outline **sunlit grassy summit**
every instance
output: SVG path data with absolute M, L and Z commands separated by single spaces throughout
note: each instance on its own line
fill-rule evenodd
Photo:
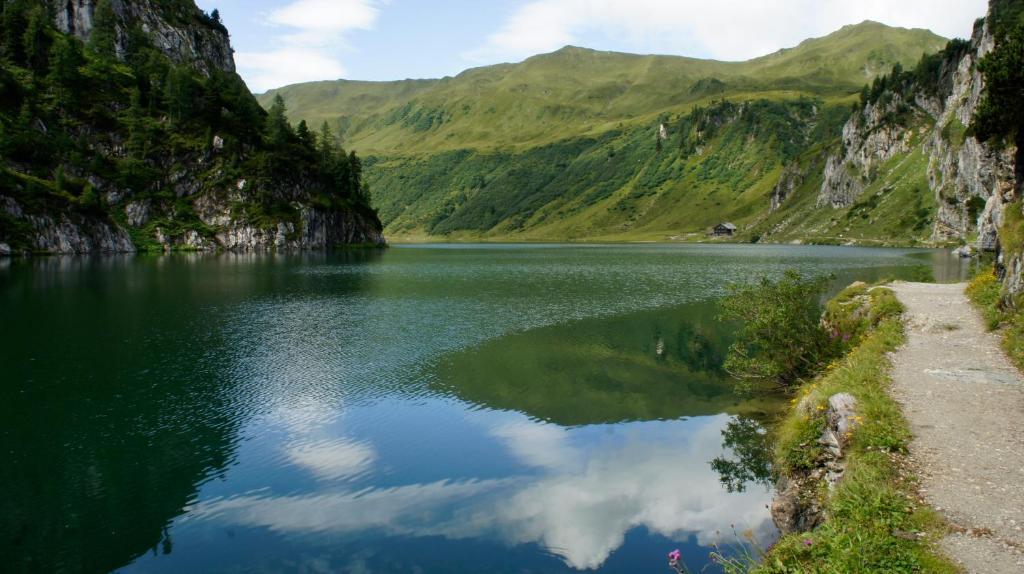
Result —
M 292 118 L 319 126 L 324 120 L 343 134 L 346 144 L 363 152 L 388 154 L 398 151 L 433 151 L 465 147 L 486 148 L 535 145 L 576 135 L 597 133 L 663 113 L 683 113 L 696 105 L 725 97 L 735 99 L 759 97 L 784 98 L 803 93 L 832 99 L 848 96 L 879 74 L 887 73 L 896 62 L 910 68 L 923 54 L 938 51 L 947 40 L 926 30 L 894 28 L 870 20 L 860 24 L 847 26 L 828 36 L 804 41 L 799 46 L 743 62 L 727 62 L 674 56 L 625 54 L 568 46 L 554 52 L 535 56 L 517 64 L 503 64 L 471 69 L 453 77 L 429 80 L 404 80 L 387 82 L 329 81 L 292 85 L 261 95 L 261 102 L 268 106 L 276 93 L 285 97 Z

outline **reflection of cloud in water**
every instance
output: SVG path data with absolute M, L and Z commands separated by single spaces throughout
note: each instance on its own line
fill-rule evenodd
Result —
M 554 470 L 567 470 L 579 468 L 583 460 L 583 453 L 571 447 L 567 430 L 556 425 L 525 421 L 516 416 L 516 421 L 495 426 L 490 431 L 493 436 L 504 442 L 515 458 L 525 465 Z
M 335 480 L 355 477 L 369 471 L 376 458 L 376 452 L 370 444 L 340 439 L 295 445 L 287 451 L 288 458 L 294 463 L 309 470 L 319 478 L 326 480 Z
M 695 534 L 702 545 L 717 541 L 716 530 L 728 531 L 731 522 L 766 534 L 771 529 L 766 505 L 769 495 L 762 491 L 727 494 L 706 462 L 721 452 L 720 431 L 728 417 L 718 416 L 697 427 L 694 422 L 636 423 L 608 435 L 596 434 L 598 442 L 610 442 L 586 451 L 574 441 L 574 433 L 599 431 L 599 426 L 568 430 L 540 423 L 504 422 L 490 431 L 507 445 L 513 455 L 527 465 L 547 469 L 540 477 L 525 476 L 498 480 L 444 481 L 382 489 L 289 496 L 256 494 L 204 502 L 193 508 L 189 519 L 226 521 L 290 534 L 341 533 L 380 529 L 391 535 L 439 535 L 451 538 L 495 538 L 507 544 L 538 543 L 564 558 L 568 565 L 579 569 L 598 568 L 623 541 L 628 530 L 639 526 L 674 539 Z

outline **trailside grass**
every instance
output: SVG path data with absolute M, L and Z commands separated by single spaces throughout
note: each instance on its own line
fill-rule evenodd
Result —
M 844 478 L 831 493 L 823 483 L 819 493 L 827 518 L 824 524 L 812 532 L 785 535 L 752 571 L 761 574 L 776 574 L 801 572 L 831 574 L 876 572 L 895 573 L 929 572 L 939 574 L 957 572 L 957 568 L 936 549 L 936 541 L 946 532 L 942 519 L 918 497 L 914 475 L 907 466 L 906 453 L 911 433 L 896 401 L 889 395 L 891 362 L 887 356 L 905 341 L 901 319 L 902 307 L 891 290 L 860 285 L 850 287 L 829 304 L 831 313 L 842 313 L 840 305 L 857 297 L 867 297 L 871 308 L 863 318 L 853 317 L 863 331 L 863 338 L 849 354 L 833 363 L 821 376 L 803 386 L 778 431 L 777 464 L 781 473 L 791 473 L 813 465 L 820 452 L 817 440 L 825 423 L 824 416 L 828 398 L 837 393 L 849 393 L 857 398 L 857 422 L 845 454 L 847 466 Z

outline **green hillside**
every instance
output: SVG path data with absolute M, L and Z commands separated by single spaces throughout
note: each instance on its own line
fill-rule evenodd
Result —
M 811 147 L 836 139 L 861 86 L 898 64 L 911 68 L 925 54 L 940 50 L 947 41 L 927 31 L 894 28 L 866 21 L 779 52 L 744 62 L 725 62 L 670 56 L 635 55 L 568 47 L 524 61 L 468 70 L 453 78 L 388 82 L 321 82 L 284 87 L 258 97 L 265 106 L 278 93 L 286 99 L 292 118 L 318 125 L 326 121 L 348 147 L 368 156 L 365 175 L 388 234 L 398 240 L 430 237 L 512 239 L 663 239 L 697 233 L 726 218 L 740 224 L 763 220 L 770 193 L 785 163 Z
M 426 152 L 467 147 L 487 149 L 509 146 L 522 147 L 578 135 L 599 133 L 617 128 L 620 122 L 633 122 L 665 112 L 683 112 L 697 104 L 720 98 L 785 97 L 800 93 L 836 98 L 853 93 L 876 75 L 887 72 L 897 62 L 910 67 L 923 55 L 944 47 L 946 40 L 927 31 L 892 28 L 873 22 L 865 22 L 769 55 L 745 62 L 725 62 L 670 56 L 636 55 L 568 47 L 515 64 L 505 64 L 469 70 L 453 78 L 388 82 L 319 82 L 285 87 L 259 96 L 266 107 L 278 92 L 286 99 L 293 118 L 319 126 L 324 120 L 343 136 L 345 144 L 364 153 Z

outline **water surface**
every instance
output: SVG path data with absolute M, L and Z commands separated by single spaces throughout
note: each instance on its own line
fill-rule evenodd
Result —
M 819 247 L 622 245 L 435 245 L 325 254 L 265 255 L 185 255 L 0 261 L 0 452 L 5 453 L 0 502 L 0 559 L 14 571 L 121 572 L 489 572 L 660 571 L 667 551 L 680 547 L 693 569 L 704 567 L 712 544 L 735 542 L 732 528 L 770 540 L 769 489 L 757 483 L 730 493 L 708 462 L 732 454 L 722 446 L 723 431 L 760 425 L 772 418 L 777 401 L 736 397 L 721 365 L 734 327 L 717 322 L 715 303 L 727 284 L 797 268 L 808 274 L 836 274 L 835 286 L 857 279 L 898 278 L 951 280 L 962 274 L 961 263 L 943 252 Z

